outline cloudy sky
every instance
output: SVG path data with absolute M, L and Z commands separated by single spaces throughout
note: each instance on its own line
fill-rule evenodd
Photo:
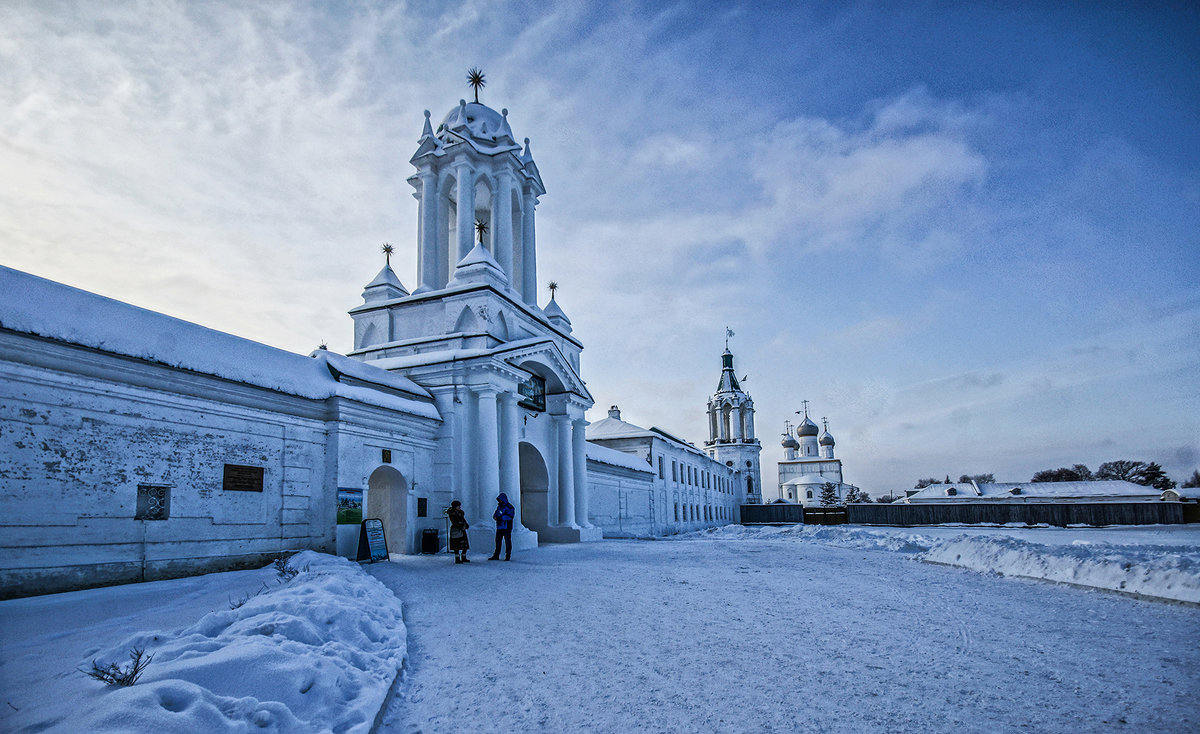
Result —
M 1178 480 L 1200 465 L 1200 10 L 1187 3 L 998 4 L 882 3 L 379 3 L 63 2 L 0 2 L 0 263 L 296 352 L 351 349 L 350 309 L 381 265 L 380 243 L 394 243 L 400 280 L 414 287 L 416 206 L 406 181 L 426 108 L 438 119 L 469 94 L 464 72 L 476 64 L 488 75 L 482 102 L 507 109 L 516 136 L 528 137 L 548 190 L 538 210 L 539 280 L 560 282 L 559 300 L 585 344 L 584 374 L 597 402 L 592 419 L 619 403 L 627 420 L 703 441 L 705 399 L 716 387 L 725 326 L 758 412 L 766 485 L 773 486 L 782 427 L 807 398 L 817 419 L 827 415 L 850 480 L 876 495 L 910 486 L 920 476 L 988 472 L 1019 482 L 1041 469 L 1126 458 L 1159 461 Z

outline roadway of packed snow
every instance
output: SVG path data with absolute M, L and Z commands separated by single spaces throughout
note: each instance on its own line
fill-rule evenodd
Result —
M 1200 608 L 1004 576 L 1034 576 L 1164 598 L 1185 598 L 1194 593 L 1200 527 L 1090 529 L 941 527 L 912 529 L 844 527 L 743 528 L 734 526 L 654 542 L 630 540 L 544 547 L 515 554 L 512 561 L 454 565 L 449 556 L 403 556 L 367 567 L 308 552 L 291 559 L 296 577 L 284 582 L 270 568 L 0 602 L 0 731 L 100 732 L 633 731 L 888 731 L 1191 732 L 1200 728 L 1195 701 L 1200 693 Z M 78 672 L 92 663 L 122 662 L 135 646 L 155 656 L 140 682 L 130 688 L 108 688 Z

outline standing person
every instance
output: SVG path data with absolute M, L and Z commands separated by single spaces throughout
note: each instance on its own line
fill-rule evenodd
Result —
M 462 510 L 460 501 L 454 500 L 447 512 L 450 523 L 449 540 L 449 549 L 455 553 L 455 563 L 470 563 L 465 553 L 469 548 L 469 543 L 466 531 L 469 527 Z
M 506 545 L 505 562 L 510 560 L 512 545 L 511 535 L 515 509 L 513 505 L 509 503 L 506 493 L 501 493 L 497 498 L 497 508 L 493 515 L 496 525 L 496 541 L 494 553 L 488 560 L 500 560 L 501 541 L 504 540 Z

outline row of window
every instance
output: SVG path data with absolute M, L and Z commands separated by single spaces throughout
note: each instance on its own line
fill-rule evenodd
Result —
M 671 463 L 672 481 L 705 489 L 711 488 L 724 493 L 730 492 L 731 485 L 728 478 L 715 475 L 708 471 L 703 471 L 692 465 L 683 463 L 673 459 Z M 658 472 L 659 478 L 665 481 L 665 462 L 663 456 L 658 456 Z
M 706 522 L 713 521 L 727 521 L 731 519 L 730 509 L 725 507 L 713 507 L 684 504 L 674 503 L 675 522 L 693 522 L 702 520 Z

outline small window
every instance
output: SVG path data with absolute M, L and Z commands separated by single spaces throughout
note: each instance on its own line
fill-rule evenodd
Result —
M 664 460 L 661 455 L 658 459 L 658 474 L 660 479 L 665 479 L 664 468 Z
M 427 517 L 427 498 L 419 497 L 417 500 L 417 517 Z
M 946 494 L 949 496 L 956 496 L 957 494 L 957 489 L 953 487 L 946 489 Z
M 678 464 L 674 459 L 672 462 L 672 480 L 676 482 L 679 480 L 678 473 Z
M 806 495 L 807 499 L 813 499 L 814 495 L 812 490 L 807 490 Z
M 165 485 L 152 485 L 140 484 L 137 488 L 137 493 L 135 515 L 136 520 L 154 521 L 165 520 L 169 518 L 170 498 L 170 487 Z
M 381 462 L 387 464 L 392 463 L 392 453 L 390 449 L 382 449 L 381 454 Z

